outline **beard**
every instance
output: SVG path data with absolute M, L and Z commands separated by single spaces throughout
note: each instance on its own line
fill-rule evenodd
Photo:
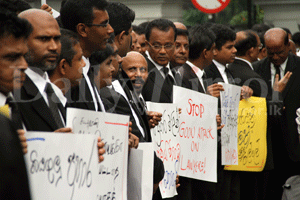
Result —
M 56 67 L 58 63 L 59 54 L 55 52 L 56 53 L 49 53 L 45 55 L 41 56 L 43 57 L 39 59 L 36 58 L 31 50 L 29 50 L 29 52 L 25 55 L 25 59 L 27 62 L 29 67 L 34 67 L 38 68 L 43 71 L 46 72 L 44 71 L 54 70 Z M 57 57 L 58 58 L 54 61 L 47 61 L 47 58 L 52 55 L 56 55 Z

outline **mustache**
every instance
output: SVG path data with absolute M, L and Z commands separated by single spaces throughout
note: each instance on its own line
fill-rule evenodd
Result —
M 146 82 L 141 78 L 137 78 L 131 81 L 133 82 L 131 83 L 135 84 L 135 83 L 139 84 L 143 84 Z
M 47 54 L 43 56 L 43 58 L 47 58 L 55 55 L 58 59 L 60 55 L 60 54 L 56 52 L 50 52 L 52 53 L 47 53 Z

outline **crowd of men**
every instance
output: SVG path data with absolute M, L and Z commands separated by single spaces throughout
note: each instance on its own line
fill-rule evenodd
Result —
M 162 113 L 148 110 L 145 102 L 173 103 L 173 85 L 179 86 L 219 98 L 224 89 L 220 82 L 241 86 L 241 100 L 252 96 L 263 97 L 267 99 L 267 159 L 265 169 L 261 172 L 226 171 L 221 164 L 220 140 L 218 144 L 217 174 L 218 182 L 214 183 L 177 176 L 176 183 L 178 195 L 172 199 L 217 199 L 281 199 L 283 185 L 288 178 L 299 173 L 300 165 L 300 146 L 296 112 L 300 105 L 300 58 L 296 54 L 300 45 L 299 32 L 293 35 L 286 29 L 269 27 L 263 24 L 255 25 L 252 29 L 237 32 L 225 25 L 209 23 L 187 27 L 183 24 L 165 19 L 157 19 L 134 26 L 135 12 L 121 3 L 109 3 L 105 0 L 63 0 L 59 17 L 55 19 L 51 14 L 51 8 L 44 4 L 41 9 L 33 9 L 25 1 L 19 0 L 0 1 L 0 154 L 0 199 L 30 199 L 29 184 L 23 155 L 27 153 L 26 131 L 39 131 L 69 133 L 73 130 L 66 125 L 66 107 L 72 107 L 96 111 L 130 115 L 129 148 L 137 148 L 139 142 L 151 142 L 150 129 L 156 126 L 162 118 Z M 154 154 L 153 191 L 153 199 L 162 199 L 157 186 L 164 176 L 163 161 Z M 105 149 L 103 141 L 98 137 L 99 163 L 105 159 Z M 216 118 L 218 125 L 218 137 L 222 136 L 222 126 L 219 114 Z

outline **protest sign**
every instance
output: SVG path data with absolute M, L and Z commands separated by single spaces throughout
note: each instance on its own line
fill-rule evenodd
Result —
M 93 135 L 81 135 L 58 133 L 32 132 L 27 132 L 26 135 L 28 147 L 28 152 L 25 156 L 31 191 L 32 199 L 54 199 L 58 200 L 73 199 L 95 199 L 98 188 L 98 169 L 97 136 Z
M 220 91 L 221 107 L 221 118 L 222 122 L 225 126 L 221 129 L 221 143 L 222 165 L 238 165 L 237 150 L 238 152 L 237 145 L 237 129 L 238 113 L 241 90 L 241 87 L 229 84 L 219 83 L 223 85 L 224 91 Z
M 143 155 L 143 150 L 137 149 L 131 149 L 130 152 L 128 162 L 128 189 L 129 187 L 127 198 L 131 200 L 142 200 L 142 179 Z
M 179 142 L 177 138 L 178 131 L 179 125 L 179 112 L 177 108 L 177 105 L 164 103 L 155 103 L 147 102 L 147 106 L 149 110 L 158 112 L 162 113 L 162 118 L 158 125 L 154 127 L 151 131 L 152 140 L 156 154 L 164 163 L 165 172 L 163 180 L 160 182 L 159 187 L 161 192 L 162 198 L 169 198 L 177 195 L 176 186 L 176 177 L 178 173 L 179 168 L 180 146 Z
M 128 144 L 128 132 L 129 116 L 107 113 L 71 108 L 67 108 L 67 127 L 71 127 L 74 133 L 85 134 L 93 134 L 101 137 L 105 144 L 106 153 L 104 155 L 104 161 L 99 164 L 98 169 L 98 179 L 99 185 L 97 199 L 105 199 L 109 198 L 122 199 L 127 199 L 127 178 Z
M 266 98 L 252 97 L 251 98 L 242 100 L 239 105 L 238 124 L 238 165 L 229 165 L 225 166 L 225 170 L 250 171 L 262 171 L 266 163 L 267 149 L 266 135 L 267 129 L 267 119 Z
M 146 142 L 142 143 L 139 143 L 139 147 L 138 148 L 139 150 L 143 150 L 143 157 L 142 176 L 142 186 L 141 184 L 142 190 L 142 200 L 152 200 L 153 192 L 153 173 L 148 173 L 154 171 L 154 151 L 153 144 L 150 142 Z
M 217 98 L 181 87 L 175 86 L 173 88 L 173 100 L 182 110 L 179 120 L 179 129 L 178 136 L 180 147 L 180 164 L 179 175 L 196 179 L 209 181 L 210 182 L 217 182 L 217 129 L 216 118 L 218 105 Z

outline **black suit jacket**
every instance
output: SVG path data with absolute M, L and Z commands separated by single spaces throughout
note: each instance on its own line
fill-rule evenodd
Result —
M 14 91 L 14 97 L 16 101 L 21 115 L 22 121 L 25 126 L 27 131 L 43 131 L 52 132 L 58 129 L 58 127 L 56 123 L 48 106 L 38 89 L 34 84 L 30 78 L 26 74 L 26 79 L 22 88 L 19 90 Z M 61 108 L 59 109 L 64 109 L 61 104 L 57 104 Z
M 181 82 L 180 86 L 196 91 L 203 93 L 205 93 L 203 87 L 204 87 L 199 80 L 198 76 L 197 76 L 192 68 L 186 63 L 178 69 L 179 72 L 182 76 L 182 80 L 179 82 Z
M 283 106 L 286 108 L 280 113 L 274 113 L 275 109 L 269 110 L 268 115 L 273 120 L 268 125 L 272 132 L 272 142 L 274 155 L 275 169 L 278 168 L 285 170 L 281 172 L 286 175 L 286 177 L 299 173 L 300 162 L 300 154 L 299 135 L 297 129 L 297 125 L 295 121 L 296 115 L 296 111 L 300 106 L 300 58 L 291 54 L 288 56 L 288 60 L 285 72 L 290 71 L 293 73 L 289 80 L 285 89 L 282 93 Z M 279 101 L 273 97 L 277 97 L 275 96 L 271 86 L 271 77 L 270 62 L 267 57 L 255 64 L 257 71 L 266 82 L 268 86 L 268 92 L 267 99 L 270 101 Z
M 265 82 L 261 77 L 259 74 L 258 74 L 253 70 L 251 68 L 246 62 L 235 58 L 234 62 L 229 65 L 228 68 L 230 72 L 235 79 L 236 84 L 240 86 L 241 86 L 245 85 L 250 87 L 253 91 L 253 96 L 264 97 L 267 95 L 267 86 Z
M 211 85 L 215 83 L 221 82 L 225 82 L 222 77 L 222 76 L 219 71 L 216 65 L 212 62 L 212 64 L 205 68 L 205 72 L 207 77 L 206 82 L 207 80 L 208 85 Z
M 31 199 L 30 194 L 28 181 L 27 172 L 22 149 L 19 137 L 13 124 L 9 119 L 1 115 L 0 116 L 0 176 L 0 199 L 22 199 L 27 200 Z
M 144 85 L 142 92 L 143 98 L 144 96 L 145 101 L 148 101 L 160 103 L 171 103 L 173 102 L 172 97 L 173 86 L 167 87 L 164 84 L 164 78 L 161 74 L 160 72 L 150 60 L 146 57 L 146 58 L 148 65 L 148 76 L 147 80 Z

